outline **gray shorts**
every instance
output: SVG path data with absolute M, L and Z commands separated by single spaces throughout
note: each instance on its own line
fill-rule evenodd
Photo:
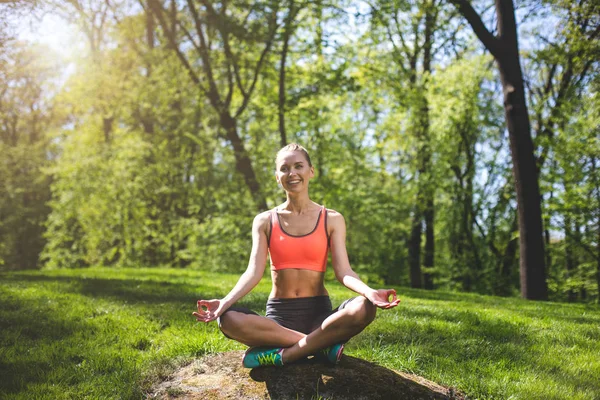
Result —
M 325 319 L 336 312 L 346 307 L 355 297 L 346 300 L 340 304 L 337 308 L 333 309 L 329 296 L 317 296 L 313 297 L 293 298 L 273 298 L 268 300 L 266 306 L 266 317 L 274 321 L 281 326 L 306 334 L 308 334 L 318 328 Z M 234 305 L 227 310 L 224 314 L 230 311 L 235 311 L 250 315 L 260 315 L 248 308 Z

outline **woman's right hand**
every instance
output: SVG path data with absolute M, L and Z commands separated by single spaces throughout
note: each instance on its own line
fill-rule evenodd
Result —
M 225 311 L 224 302 L 219 299 L 214 299 L 210 300 L 198 300 L 197 305 L 198 311 L 193 313 L 197 320 L 197 321 L 206 323 L 215 320 Z

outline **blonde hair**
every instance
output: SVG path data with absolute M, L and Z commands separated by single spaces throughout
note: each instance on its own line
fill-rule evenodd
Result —
M 279 150 L 277 153 L 275 161 L 277 162 L 278 159 L 280 155 L 281 154 L 285 152 L 299 151 L 302 152 L 305 157 L 307 161 L 309 166 L 312 167 L 312 163 L 309 155 L 306 149 L 302 146 L 296 143 L 290 143 Z

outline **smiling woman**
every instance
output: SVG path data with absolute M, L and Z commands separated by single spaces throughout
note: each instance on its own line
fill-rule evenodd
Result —
M 276 155 L 276 180 L 286 193 L 287 199 L 283 204 L 256 216 L 252 229 L 253 245 L 248 267 L 235 286 L 223 299 L 199 300 L 194 314 L 198 321 L 209 322 L 218 319 L 220 328 L 227 337 L 250 346 L 243 359 L 243 365 L 248 368 L 269 365 L 280 366 L 313 356 L 335 365 L 340 359 L 346 342 L 361 331 L 374 320 L 377 307 L 386 309 L 399 305 L 394 289 L 375 290 L 366 285 L 350 267 L 345 243 L 346 227 L 342 214 L 311 201 L 309 194 L 309 185 L 314 176 L 314 168 L 306 149 L 297 144 L 290 144 L 281 149 Z M 265 318 L 250 309 L 234 306 L 236 302 L 252 290 L 262 278 L 267 259 L 270 254 L 272 285 Z M 360 295 L 343 302 L 334 310 L 323 282 L 329 251 L 332 258 L 332 266 L 339 282 Z
M 314 177 L 314 170 L 307 151 L 302 146 L 295 144 L 291 144 L 281 149 L 278 153 L 276 159 L 277 170 L 276 171 L 276 180 L 281 187 L 286 190 L 297 190 L 305 185 L 308 189 L 308 181 Z

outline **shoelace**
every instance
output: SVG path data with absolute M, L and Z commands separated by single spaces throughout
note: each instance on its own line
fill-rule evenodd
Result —
M 260 365 L 274 365 L 276 361 L 276 357 L 278 353 L 271 353 L 267 354 L 261 354 L 257 355 L 257 361 L 258 361 Z

